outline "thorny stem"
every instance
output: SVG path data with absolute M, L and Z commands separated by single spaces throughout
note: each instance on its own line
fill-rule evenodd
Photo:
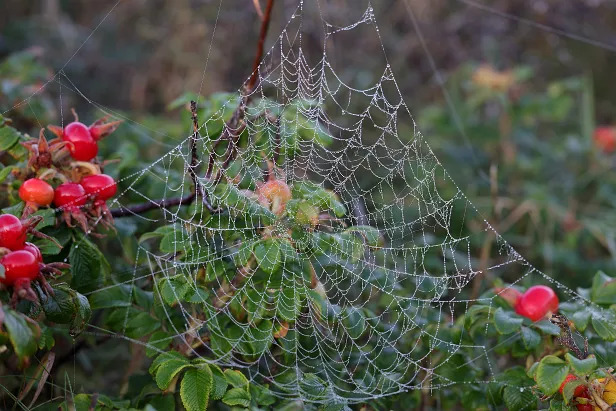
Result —
M 588 339 L 585 339 L 584 344 L 584 350 L 580 349 L 576 343 L 573 337 L 569 320 L 562 314 L 553 314 L 549 321 L 556 325 L 561 329 L 561 335 L 557 338 L 557 342 L 572 351 L 578 359 L 583 359 L 587 358 L 589 354 Z
M 246 126 L 244 119 L 246 108 L 250 101 L 250 96 L 258 85 L 259 67 L 262 59 L 265 40 L 270 23 L 274 0 L 268 0 L 261 26 L 259 39 L 254 61 L 252 74 L 246 86 L 240 102 L 233 115 L 225 124 L 223 131 L 213 144 L 211 153 L 209 157 L 208 166 L 205 176 L 206 180 L 211 180 L 216 157 L 215 150 L 221 142 L 227 140 L 229 144 L 225 153 L 225 159 L 219 169 L 214 180 L 214 185 L 220 181 L 224 172 L 237 155 L 237 148 L 236 143 Z M 196 171 L 198 159 L 196 144 L 199 129 L 196 111 L 196 103 L 191 101 L 191 108 L 194 131 L 191 140 L 191 161 L 190 172 L 194 187 L 192 192 L 184 197 L 158 200 L 154 200 L 146 203 L 110 210 L 112 217 L 121 217 L 139 214 L 155 209 L 191 204 L 196 198 L 198 190 L 208 211 L 214 212 L 221 211 L 212 207 L 209 202 L 207 193 L 199 183 Z

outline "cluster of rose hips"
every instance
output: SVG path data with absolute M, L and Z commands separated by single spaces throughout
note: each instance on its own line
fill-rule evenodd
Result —
M 503 289 L 498 287 L 495 291 L 510 304 L 514 308 L 516 313 L 529 319 L 534 322 L 550 318 L 552 314 L 557 312 L 559 304 L 558 298 L 555 292 L 549 287 L 541 285 L 538 285 L 529 287 L 523 294 L 512 288 Z
M 117 193 L 117 185 L 113 178 L 101 172 L 103 164 L 97 163 L 98 141 L 115 130 L 120 122 L 107 122 L 107 117 L 98 120 L 89 127 L 79 121 L 75 113 L 75 120 L 63 128 L 52 125 L 48 127 L 58 138 L 47 142 L 42 130 L 38 140 L 29 141 L 23 144 L 30 152 L 28 176 L 20 188 L 19 196 L 26 203 L 24 217 L 42 207 L 53 206 L 62 211 L 64 221 L 71 227 L 75 221 L 84 231 L 88 231 L 88 222 L 102 223 L 112 228 L 114 223 L 105 203 Z M 63 182 L 55 188 L 45 180 L 57 179 Z M 30 177 L 30 170 L 35 172 L 36 176 Z
M 46 280 L 44 275 L 62 274 L 60 270 L 69 267 L 64 263 L 56 263 L 44 264 L 42 254 L 37 246 L 25 240 L 29 232 L 38 237 L 49 238 L 33 228 L 41 221 L 41 217 L 32 217 L 23 221 L 11 214 L 2 214 L 0 218 L 0 274 L 0 284 L 9 287 L 13 287 L 13 294 L 12 303 L 15 304 L 19 298 L 25 298 L 37 302 L 37 297 L 30 285 L 32 280 L 38 280 L 44 291 L 50 294 L 53 292 Z
M 89 127 L 79 121 L 75 113 L 75 121 L 62 128 L 55 126 L 48 127 L 58 137 L 48 142 L 42 129 L 39 138 L 21 143 L 30 151 L 26 170 L 18 170 L 13 174 L 23 182 L 19 189 L 19 196 L 25 203 L 22 219 L 10 214 L 0 215 L 0 285 L 13 288 L 13 305 L 22 297 L 37 302 L 37 297 L 30 285 L 32 281 L 37 280 L 46 294 L 54 293 L 46 280 L 45 275 L 55 275 L 62 274 L 60 270 L 68 268 L 68 264 L 56 262 L 45 264 L 40 250 L 33 244 L 25 241 L 28 234 L 54 241 L 55 240 L 35 230 L 36 225 L 42 220 L 42 216 L 32 215 L 41 207 L 55 206 L 56 210 L 61 211 L 63 220 L 71 227 L 75 221 L 84 231 L 90 232 L 88 226 L 90 221 L 113 227 L 113 221 L 105 202 L 116 194 L 117 185 L 113 178 L 101 172 L 103 165 L 97 161 L 98 141 L 115 130 L 120 122 L 107 122 L 107 117 L 98 120 Z M 55 188 L 47 181 L 55 181 L 59 182 Z

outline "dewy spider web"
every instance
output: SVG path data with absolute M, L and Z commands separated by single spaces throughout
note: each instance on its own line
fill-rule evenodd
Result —
M 465 342 L 463 336 L 450 333 L 450 326 L 478 302 L 492 307 L 492 297 L 469 298 L 469 283 L 478 275 L 517 274 L 518 282 L 529 275 L 558 289 L 560 295 L 581 303 L 593 315 L 615 324 L 612 318 L 578 294 L 533 268 L 499 236 L 468 200 L 436 158 L 414 122 L 385 57 L 382 76 L 369 87 L 359 88 L 342 79 L 327 51 L 329 43 L 341 34 L 368 29 L 380 43 L 380 36 L 371 6 L 355 24 L 339 28 L 324 22 L 324 52 L 320 61 L 311 61 L 302 50 L 303 1 L 261 64 L 258 80 L 244 118 L 247 143 L 238 150 L 234 165 L 222 172 L 225 190 L 217 190 L 209 178 L 198 182 L 225 211 L 212 214 L 200 205 L 200 195 L 191 207 L 161 209 L 162 218 L 134 214 L 134 218 L 169 228 L 158 251 L 142 242 L 135 258 L 147 262 L 136 266 L 129 281 L 92 292 L 90 296 L 150 279 L 164 300 L 176 301 L 176 306 L 161 305 L 169 320 L 179 312 L 183 322 L 170 321 L 172 335 L 188 353 L 219 365 L 243 370 L 253 383 L 268 384 L 274 395 L 319 403 L 354 403 L 415 389 L 437 389 L 454 384 L 478 382 L 473 379 L 458 380 L 440 373 L 440 367 L 457 358 L 459 351 L 475 353 L 465 360 L 487 371 L 486 383 L 498 375 L 491 354 L 496 347 Z M 231 261 L 251 259 L 241 247 L 265 228 L 263 214 L 249 202 L 233 201 L 245 180 L 262 181 L 263 154 L 268 159 L 285 156 L 276 175 L 294 186 L 310 180 L 316 189 L 328 188 L 338 195 L 345 215 L 333 215 L 317 229 L 322 241 L 311 242 L 310 254 L 285 250 L 279 255 L 261 254 L 249 274 L 229 288 L 231 277 L 213 276 L 205 293 L 195 293 L 192 302 L 201 304 L 207 315 L 198 317 L 183 298 L 180 287 L 164 285 L 181 276 L 191 289 L 197 289 L 197 276 L 204 276 L 211 267 L 228 266 Z M 190 136 L 148 167 L 122 179 L 126 188 L 111 205 L 126 210 L 137 196 L 144 201 L 155 201 L 138 188 L 149 182 L 165 185 L 164 199 L 182 197 L 192 192 Z M 237 96 L 225 99 L 201 123 L 197 169 L 205 170 L 212 151 L 210 133 L 238 107 Z M 346 230 L 350 225 L 375 226 L 384 240 L 379 247 L 357 239 Z M 470 251 L 488 235 L 494 236 L 493 266 L 482 266 Z M 102 333 L 144 344 L 126 335 L 130 326 L 127 313 L 121 331 L 100 329 Z M 271 237 L 284 239 L 288 228 L 278 219 L 268 227 Z M 305 262 L 311 263 L 318 284 L 300 279 Z M 284 323 L 290 328 L 287 336 L 272 337 Z M 216 155 L 216 169 L 223 170 L 224 154 Z M 158 351 L 158 341 L 148 341 L 147 346 Z M 485 337 L 494 326 L 486 322 Z M 297 311 L 297 317 L 288 318 L 288 311 Z M 238 310 L 249 314 L 238 320 Z M 68 79 L 69 87 L 81 94 Z M 332 145 L 321 144 L 331 138 Z

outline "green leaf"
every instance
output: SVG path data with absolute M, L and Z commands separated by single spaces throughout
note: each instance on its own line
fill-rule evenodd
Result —
M 605 304 L 607 305 L 616 304 L 616 279 L 613 278 L 600 271 L 594 275 L 591 291 L 591 301 L 597 304 Z
M 39 222 L 36 226 L 37 231 L 47 227 L 56 225 L 56 210 L 48 208 L 46 209 L 42 209 L 37 211 L 32 215 L 43 217 L 42 221 Z
M 597 334 L 603 339 L 610 342 L 616 340 L 616 327 L 612 317 L 610 321 L 604 317 L 597 315 L 593 315 L 591 321 L 594 329 Z
M 370 247 L 374 248 L 378 248 L 382 247 L 384 243 L 384 239 L 378 229 L 374 227 L 370 226 L 353 226 L 344 231 L 350 233 L 356 233 L 362 236 L 366 244 Z
M 149 371 L 150 374 L 155 375 L 158 369 L 164 362 L 169 361 L 178 361 L 176 360 L 184 361 L 187 365 L 189 361 L 179 353 L 175 351 L 170 351 L 162 354 L 155 358 L 150 366 Z
M 19 142 L 21 135 L 15 128 L 8 126 L 0 127 L 0 151 L 7 151 Z
M 182 403 L 187 411 L 206 411 L 213 383 L 212 373 L 209 367 L 205 366 L 200 368 L 194 368 L 187 370 L 182 379 L 180 389 L 180 395 Z
M 579 386 L 584 384 L 584 382 L 580 379 L 576 379 L 574 380 L 569 382 L 564 386 L 562 394 L 566 404 L 570 403 L 569 402 L 573 397 L 575 393 L 576 388 Z
M 17 356 L 21 359 L 23 359 L 32 355 L 36 352 L 38 347 L 35 335 L 22 314 L 9 309 L 4 308 L 4 326 L 8 333 L 9 339 Z
M 585 331 L 587 327 L 591 317 L 591 313 L 587 311 L 582 309 L 583 310 L 575 311 L 570 317 L 570 318 L 577 330 L 581 332 Z
M 72 245 L 69 254 L 69 259 L 71 266 L 70 270 L 72 275 L 71 287 L 80 292 L 86 293 L 95 291 L 102 287 L 104 279 L 109 270 L 109 266 L 106 260 L 98 248 L 83 236 L 80 236 Z
M 277 400 L 275 396 L 269 388 L 267 384 L 263 386 L 254 385 L 250 385 L 250 390 L 251 396 L 257 403 L 257 404 L 266 406 L 273 405 Z
M 63 324 L 70 324 L 72 334 L 79 334 L 85 326 L 91 315 L 91 310 L 90 305 L 86 297 L 73 290 L 65 284 L 55 284 L 53 295 L 48 295 L 44 293 L 40 293 L 39 297 L 41 305 L 47 319 L 56 323 Z
M 158 386 L 161 390 L 165 390 L 171 382 L 180 372 L 186 368 L 192 366 L 184 360 L 177 360 L 173 359 L 168 361 L 163 362 L 157 370 L 155 379 Z
M 548 320 L 544 320 L 531 324 L 532 327 L 540 330 L 545 334 L 549 335 L 558 336 L 560 335 L 560 328 L 556 325 L 552 323 Z
M 254 253 L 260 268 L 267 273 L 271 274 L 275 272 L 280 265 L 281 261 L 280 245 L 278 241 L 274 239 L 267 239 L 256 244 L 254 248 Z
M 0 171 L 0 182 L 2 182 L 11 174 L 12 170 L 17 169 L 17 167 L 13 166 L 9 166 L 2 168 Z
M 277 292 L 277 301 L 276 308 L 278 316 L 287 321 L 294 321 L 300 313 L 302 308 L 300 296 L 298 291 L 295 287 L 291 288 L 286 287 L 281 291 Z
M 587 375 L 594 371 L 597 367 L 597 360 L 595 356 L 591 354 L 585 359 L 579 359 L 569 353 L 565 353 L 565 357 L 567 361 L 570 365 L 573 370 L 577 375 L 582 376 Z
M 147 312 L 140 312 L 133 316 L 132 316 L 126 324 L 126 335 L 132 338 L 140 338 L 144 336 L 152 333 L 158 330 L 161 326 L 160 321 L 153 317 Z
M 167 348 L 172 343 L 174 336 L 170 335 L 165 331 L 160 330 L 153 332 L 148 341 L 148 344 L 146 348 L 146 354 L 149 358 L 159 354 L 163 350 Z
M 239 371 L 230 369 L 226 369 L 224 372 L 224 376 L 231 385 L 236 388 L 241 388 L 248 389 L 248 385 L 249 383 L 247 379 L 244 374 Z
M 245 266 L 248 262 L 252 254 L 255 243 L 254 239 L 244 239 L 237 252 L 234 258 L 236 265 L 241 266 Z
M 183 301 L 184 298 L 192 288 L 190 284 L 188 284 L 186 279 L 183 275 L 179 275 L 173 277 L 161 279 L 159 283 L 159 290 L 161 295 L 163 299 L 168 305 L 172 306 L 177 303 Z
M 494 317 L 494 321 L 496 329 L 500 334 L 510 334 L 516 332 L 520 329 L 524 319 L 516 315 L 512 312 L 503 310 L 503 308 L 498 308 L 495 313 Z
M 90 294 L 89 298 L 92 309 L 127 307 L 132 306 L 131 288 L 129 285 L 117 284 L 96 291 Z
M 212 372 L 213 380 L 213 385 L 211 395 L 211 399 L 216 400 L 221 399 L 224 395 L 226 391 L 228 386 L 228 382 L 222 370 L 216 365 L 210 363 L 210 368 Z
M 522 326 L 521 331 L 522 340 L 527 350 L 532 350 L 539 345 L 541 341 L 541 337 L 539 333 L 528 327 Z
M 535 375 L 538 386 L 547 396 L 556 393 L 568 374 L 570 369 L 569 364 L 557 357 L 552 355 L 548 355 L 541 360 L 539 364 Z
M 310 373 L 306 373 L 300 381 L 299 384 L 306 398 L 312 401 L 322 401 L 327 395 L 327 387 L 324 381 L 314 374 Z
M 233 388 L 226 392 L 222 399 L 224 403 L 231 406 L 235 406 L 239 405 L 247 408 L 250 404 L 251 397 L 249 391 L 239 388 Z
M 531 388 L 521 388 L 513 386 L 506 386 L 503 391 L 503 398 L 507 407 L 508 411 L 519 411 L 524 410 L 535 409 L 537 404 L 537 400 L 533 394 Z

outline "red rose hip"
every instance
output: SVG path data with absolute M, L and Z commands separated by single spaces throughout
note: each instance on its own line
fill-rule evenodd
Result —
M 54 194 L 54 190 L 52 186 L 43 180 L 36 178 L 32 178 L 25 181 L 21 186 L 19 190 L 19 195 L 21 199 L 29 205 L 40 206 L 48 206 L 53 202 Z
M 42 254 L 39 248 L 35 245 L 29 242 L 26 242 L 23 250 L 27 251 L 34 255 L 38 262 L 42 263 L 43 259 Z
M 68 143 L 67 146 L 71 155 L 75 160 L 82 161 L 89 161 L 96 157 L 98 150 L 97 142 L 91 136 L 89 128 L 85 124 L 78 122 L 71 122 L 63 129 L 62 140 Z
M 541 285 L 537 285 L 529 288 L 518 300 L 515 307 L 516 313 L 529 319 L 534 322 L 541 320 L 547 317 L 558 310 L 559 301 L 554 291 L 549 287 Z
M 57 207 L 61 207 L 67 210 L 74 210 L 86 204 L 87 200 L 87 196 L 83 187 L 77 183 L 63 183 L 55 189 L 54 203 Z
M 0 282 L 6 285 L 13 285 L 16 281 L 22 279 L 33 281 L 39 274 L 39 264 L 34 255 L 28 251 L 22 250 L 18 250 L 5 255 L 0 261 L 0 262 L 5 268 L 4 278 L 0 278 Z
M 0 215 L 0 247 L 4 247 L 13 250 L 19 250 L 23 248 L 26 240 L 26 232 L 20 219 L 13 215 L 9 214 Z
M 117 191 L 117 185 L 113 178 L 105 174 L 96 174 L 83 177 L 80 183 L 87 194 L 100 201 L 106 201 L 115 195 Z

